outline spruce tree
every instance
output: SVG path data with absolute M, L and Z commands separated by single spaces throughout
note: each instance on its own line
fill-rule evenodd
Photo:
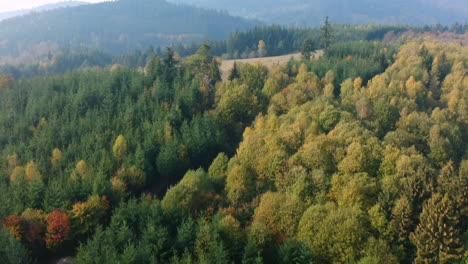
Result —
M 324 24 L 321 28 L 321 34 L 320 43 L 322 48 L 326 51 L 327 51 L 330 46 L 332 42 L 333 38 L 331 30 L 331 25 L 329 21 L 329 17 L 327 16 L 325 19 Z
M 231 71 L 228 79 L 231 81 L 233 81 L 235 79 L 240 78 L 240 74 L 238 69 L 237 64 L 238 63 L 234 62 L 233 69 Z
M 443 196 L 439 194 L 435 194 L 424 205 L 423 210 L 420 216 L 420 222 L 415 231 L 410 236 L 411 241 L 416 245 L 417 251 L 417 255 L 414 263 L 418 264 L 433 263 L 452 263 L 460 259 L 463 255 L 463 248 L 461 244 L 460 231 L 457 227 L 459 220 L 457 212 L 455 210 L 452 202 L 447 195 Z

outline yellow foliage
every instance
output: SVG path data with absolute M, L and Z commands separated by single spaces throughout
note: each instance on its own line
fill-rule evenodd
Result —
M 331 185 L 332 185 L 330 193 L 331 198 L 337 202 L 340 207 L 347 207 L 358 206 L 364 210 L 367 210 L 377 202 L 377 194 L 378 190 L 377 185 L 374 179 L 368 176 L 367 173 L 359 173 L 355 174 L 334 174 L 332 178 Z
M 105 197 L 101 197 L 94 195 L 88 198 L 86 202 L 79 202 L 73 205 L 70 214 L 72 219 L 75 226 L 73 229 L 80 234 L 85 234 L 89 232 L 94 230 L 104 216 L 108 208 L 109 208 L 109 204 Z
M 10 182 L 13 183 L 18 182 L 16 181 L 24 180 L 25 178 L 25 169 L 23 167 L 19 166 L 14 169 L 13 170 L 10 175 Z
M 406 91 L 408 95 L 412 98 L 414 98 L 416 97 L 423 92 L 424 88 L 424 85 L 420 82 L 416 81 L 412 75 L 406 82 L 405 87 L 406 85 Z
M 56 148 L 52 151 L 52 155 L 50 160 L 51 160 L 52 165 L 55 165 L 62 159 L 63 155 L 61 150 L 57 148 Z
M 31 161 L 26 165 L 25 172 L 25 179 L 28 181 L 32 181 L 30 180 L 37 179 L 42 180 L 42 176 L 38 170 L 38 169 L 35 163 Z
M 353 86 L 355 90 L 357 90 L 361 88 L 363 83 L 363 82 L 362 78 L 358 77 L 354 79 L 354 81 Z
M 113 191 L 119 194 L 122 194 L 126 192 L 127 187 L 125 182 L 119 177 L 115 176 L 110 180 L 112 188 Z
M 334 87 L 333 83 L 328 83 L 327 85 L 326 83 L 323 93 L 323 95 L 327 97 L 334 97 L 334 91 L 335 87 Z
M 132 167 L 128 169 L 125 171 L 125 175 L 126 179 L 130 186 L 136 189 L 139 189 L 144 187 L 146 183 L 146 174 L 135 166 L 132 166 Z
M 126 157 L 128 150 L 128 148 L 127 141 L 123 135 L 119 135 L 116 140 L 113 146 L 113 151 L 114 155 L 118 160 L 122 160 Z
M 235 165 L 229 172 L 227 178 L 225 187 L 227 192 L 227 196 L 231 203 L 235 204 L 239 204 L 243 202 L 248 202 L 252 197 L 255 193 L 254 194 L 255 186 L 254 176 L 252 171 L 247 169 L 243 166 Z
M 255 210 L 253 222 L 263 222 L 273 234 L 283 236 L 294 236 L 298 224 L 303 212 L 303 203 L 295 196 L 278 193 L 268 192 L 261 197 L 261 201 L 259 205 Z
M 88 168 L 86 162 L 84 160 L 80 160 L 76 165 L 76 169 L 78 173 L 79 173 L 82 178 L 86 178 L 88 172 Z

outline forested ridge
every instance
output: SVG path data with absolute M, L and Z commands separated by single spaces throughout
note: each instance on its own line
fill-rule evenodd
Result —
M 451 24 L 456 21 L 465 22 L 468 9 L 464 0 L 395 0 L 391 1 L 379 0 L 269 0 L 266 9 L 264 2 L 258 1 L 239 0 L 235 1 L 225 0 L 168 0 L 175 3 L 182 3 L 228 11 L 233 14 L 256 19 L 269 23 L 303 26 L 319 26 L 322 22 L 320 18 L 327 14 L 333 21 L 345 24 L 386 24 L 390 23 L 395 24 L 417 25 L 430 24 Z
M 232 31 L 243 30 L 253 27 L 258 22 L 232 16 L 223 12 L 170 3 L 164 0 L 119 0 L 99 3 L 32 13 L 22 16 L 0 21 L 0 55 L 3 61 L 14 60 L 20 58 L 29 62 L 46 55 L 50 52 L 54 53 L 63 49 L 76 49 L 85 48 L 103 50 L 112 54 L 128 53 L 136 49 L 142 49 L 151 45 L 158 46 L 166 46 L 175 43 L 182 43 L 201 42 L 206 39 L 219 40 L 227 38 Z
M 142 70 L 131 66 L 97 67 L 29 78 L 0 75 L 0 263 L 44 263 L 55 257 L 73 256 L 75 263 L 448 263 L 466 263 L 468 236 L 468 48 L 458 43 L 437 41 L 430 38 L 403 39 L 383 42 L 368 40 L 335 41 L 323 26 L 317 45 L 325 49 L 325 55 L 319 59 L 292 61 L 269 70 L 262 65 L 237 64 L 226 81 L 221 80 L 218 59 L 213 56 L 215 49 L 204 43 L 194 55 L 178 60 L 170 48 L 162 52 L 149 52 Z M 304 55 L 316 48 L 305 44 L 306 36 L 301 47 Z

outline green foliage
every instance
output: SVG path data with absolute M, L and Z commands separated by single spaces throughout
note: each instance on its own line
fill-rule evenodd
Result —
M 76 252 L 76 263 L 429 263 L 453 263 L 467 258 L 462 245 L 466 235 L 468 168 L 466 148 L 468 116 L 466 98 L 468 49 L 460 44 L 409 39 L 397 52 L 394 45 L 371 42 L 333 43 L 326 55 L 317 60 L 296 62 L 268 69 L 260 65 L 240 65 L 238 79 L 220 81 L 217 61 L 213 56 L 217 46 L 202 45 L 195 55 L 182 60 L 170 49 L 151 58 L 144 69 L 119 68 L 72 72 L 61 75 L 12 80 L 6 77 L 0 93 L 0 223 L 31 251 L 23 252 L 17 241 L 4 237 L 5 247 L 21 256 L 27 254 L 41 261 L 59 246 L 66 252 Z M 255 40 L 255 49 L 271 52 L 271 40 L 265 38 L 264 43 Z M 69 230 L 62 225 L 65 214 L 71 218 Z M 61 214 L 44 224 L 44 215 Z
M 311 60 L 310 59 L 315 48 L 315 45 L 312 39 L 311 38 L 307 38 L 303 43 L 301 47 L 301 53 L 303 58 L 307 60 Z
M 414 263 L 426 263 L 430 262 L 441 263 L 452 263 L 461 259 L 463 252 L 460 237 L 460 232 L 457 227 L 459 221 L 458 216 L 451 201 L 446 196 L 442 197 L 440 194 L 435 194 L 426 202 L 420 217 L 420 222 L 414 233 L 411 234 L 411 239 L 417 248 L 417 256 Z
M 345 263 L 350 260 L 357 259 L 365 245 L 365 240 L 368 236 L 368 232 L 365 221 L 365 216 L 359 208 L 355 207 L 337 207 L 331 203 L 324 205 L 315 205 L 306 210 L 300 221 L 298 228 L 297 238 L 305 243 L 311 248 L 312 254 L 322 261 L 340 263 Z
M 320 42 L 321 48 L 322 48 L 327 52 L 333 40 L 333 36 L 331 30 L 331 25 L 329 21 L 329 17 L 327 16 L 324 21 L 324 23 L 320 30 L 321 30 Z
M 36 263 L 31 258 L 27 249 L 12 235 L 7 232 L 4 228 L 0 228 L 0 259 L 1 263 L 9 264 L 24 263 L 26 264 L 31 263 Z
M 164 210 L 169 211 L 179 209 L 183 210 L 187 214 L 195 215 L 204 209 L 207 205 L 204 195 L 212 190 L 211 184 L 205 171 L 201 169 L 195 171 L 188 171 L 186 174 L 178 184 L 168 190 L 161 203 Z

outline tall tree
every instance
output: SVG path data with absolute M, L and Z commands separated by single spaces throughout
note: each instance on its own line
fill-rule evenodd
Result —
M 420 216 L 420 222 L 415 231 L 410 237 L 412 242 L 417 246 L 417 256 L 414 264 L 439 263 L 444 264 L 453 263 L 458 260 L 463 256 L 463 248 L 461 244 L 460 230 L 458 230 L 459 219 L 452 202 L 447 195 L 443 196 L 439 194 L 435 194 L 424 205 L 423 210 Z
M 228 78 L 231 82 L 232 81 L 235 79 L 241 78 L 240 77 L 240 75 L 239 70 L 237 65 L 237 61 L 236 63 L 235 61 L 232 69 Z
M 331 45 L 333 40 L 332 30 L 328 15 L 327 17 L 326 15 L 323 26 L 321 28 L 321 34 L 320 39 L 321 47 L 326 51 L 328 51 L 328 49 Z
M 314 50 L 314 45 L 315 47 L 313 40 L 310 38 L 308 38 L 302 43 L 301 48 L 301 53 L 304 59 L 308 61 L 311 59 L 312 54 Z

